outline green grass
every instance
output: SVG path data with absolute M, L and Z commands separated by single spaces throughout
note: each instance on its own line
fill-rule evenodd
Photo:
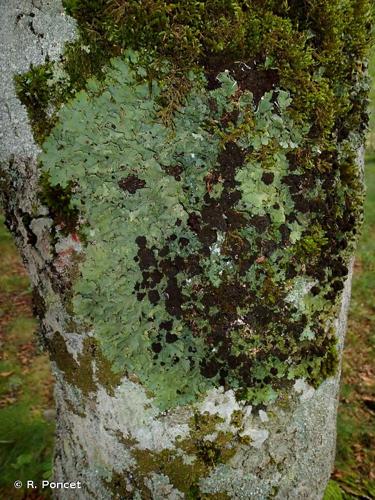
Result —
M 44 479 L 50 479 L 52 472 L 52 459 L 51 452 L 53 444 L 53 425 L 45 420 L 40 416 L 34 416 L 30 411 L 30 400 L 22 401 L 9 406 L 1 410 L 0 441 L 1 450 L 0 457 L 2 471 L 0 485 L 4 487 L 4 492 L 15 493 L 11 486 L 16 479 L 20 480 L 24 483 L 30 479 L 38 482 Z
M 19 272 L 21 267 L 19 260 L 19 257 L 15 251 L 14 245 L 10 234 L 2 222 L 0 225 L 0 243 L 1 259 L 0 270 L 4 272 L 0 272 L 0 293 L 8 293 L 23 292 L 27 291 L 29 285 L 29 281 L 26 275 Z M 0 310 L 0 316 L 1 314 L 1 308 Z
M 16 490 L 13 486 L 15 479 L 23 481 L 32 480 L 37 482 L 50 477 L 52 472 L 52 456 L 54 433 L 54 424 L 43 417 L 43 411 L 53 406 L 51 390 L 52 383 L 48 359 L 46 355 L 39 352 L 35 339 L 36 320 L 31 316 L 31 299 L 28 279 L 21 263 L 12 239 L 4 225 L 0 213 L 0 388 L 0 498 L 8 499 L 47 498 L 46 494 L 33 490 L 34 497 L 27 495 L 25 489 Z

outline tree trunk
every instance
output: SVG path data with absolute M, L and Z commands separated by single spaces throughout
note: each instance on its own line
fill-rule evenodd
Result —
M 136 52 L 114 51 L 115 61 L 102 78 L 92 79 L 87 91 L 77 88 L 66 105 L 60 95 L 66 76 L 57 62 L 66 44 L 78 38 L 79 22 L 65 14 L 59 1 L 30 0 L 0 1 L 2 20 L 1 88 L 2 192 L 7 221 L 28 269 L 34 291 L 35 311 L 41 322 L 40 339 L 50 354 L 55 382 L 57 421 L 54 481 L 81 481 L 79 489 L 54 490 L 57 498 L 211 499 L 322 498 L 334 461 L 340 363 L 350 294 L 354 235 L 360 215 L 364 86 L 359 61 L 347 83 L 350 105 L 337 110 L 326 137 L 319 119 L 330 103 L 311 100 L 310 131 L 296 117 L 298 90 L 284 83 L 276 61 L 269 57 L 260 71 L 244 62 L 240 70 L 234 70 L 235 56 L 213 56 L 205 71 L 209 84 L 204 87 L 185 76 L 187 98 L 163 115 L 163 102 L 172 103 L 168 77 L 162 75 L 168 87 L 136 79 L 133 68 L 145 68 Z M 18 99 L 13 76 L 28 73 L 29 81 L 17 79 L 18 95 L 31 102 L 33 81 L 38 89 L 44 84 L 37 69 L 48 58 L 53 67 L 48 77 L 50 109 L 38 100 L 28 112 Z M 324 72 L 336 73 L 329 66 L 314 77 L 320 92 L 327 90 Z M 203 202 L 199 205 L 191 194 L 196 185 Z M 159 102 L 148 92 L 149 88 L 165 97 Z M 133 136 L 126 136 L 133 112 Z M 302 165 L 305 152 L 313 165 Z M 180 251 L 172 246 L 178 232 Z M 292 1 L 290 9 L 302 10 Z M 268 124 L 256 128 L 262 119 Z

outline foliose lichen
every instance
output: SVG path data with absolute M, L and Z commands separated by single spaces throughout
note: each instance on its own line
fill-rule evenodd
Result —
M 43 146 L 41 169 L 50 189 L 66 194 L 67 214 L 80 214 L 87 255 L 74 286 L 74 311 L 79 321 L 95 327 L 95 336 L 115 372 L 136 375 L 163 409 L 193 401 L 211 387 L 233 388 L 240 397 L 256 404 L 271 401 L 298 377 L 316 385 L 336 371 L 337 357 L 333 324 L 361 216 L 362 180 L 356 160 L 365 129 L 367 84 L 365 59 L 370 33 L 370 1 L 362 0 L 295 2 L 212 0 L 208 2 L 165 2 L 65 0 L 66 10 L 78 20 L 82 39 L 69 46 L 64 60 L 37 71 L 37 78 L 47 74 L 46 83 L 59 86 L 52 113 L 54 126 L 43 131 L 39 117 L 30 114 Z M 22 95 L 39 95 L 31 74 L 22 81 Z M 83 78 L 79 79 L 78 61 L 85 59 Z

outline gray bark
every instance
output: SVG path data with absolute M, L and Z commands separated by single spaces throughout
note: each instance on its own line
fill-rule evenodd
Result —
M 254 412 L 250 405 L 235 400 L 233 391 L 211 390 L 202 402 L 160 413 L 140 385 L 124 377 L 111 393 L 101 382 L 95 367 L 91 366 L 97 390 L 84 393 L 74 385 L 74 380 L 67 380 L 56 362 L 52 361 L 57 412 L 55 481 L 82 481 L 82 489 L 58 491 L 56 497 L 65 499 L 124 498 L 178 499 L 185 497 L 166 475 L 146 468 L 143 472 L 134 462 L 134 449 L 146 461 L 165 453 L 182 460 L 178 463 L 191 464 L 196 458 L 176 446 L 176 436 L 188 439 L 190 435 L 189 420 L 194 413 L 220 415 L 223 420 L 205 440 L 214 440 L 218 430 L 251 438 L 250 444 L 238 443 L 234 454 L 227 463 L 217 465 L 199 481 L 200 491 L 207 494 L 207 498 L 264 499 L 271 497 L 282 499 L 321 499 L 334 463 L 339 374 L 327 380 L 315 391 L 301 379 L 296 382 L 287 402 L 274 404 L 265 411 Z M 6 188 L 4 198 L 8 220 L 30 275 L 33 287 L 37 289 L 45 308 L 43 330 L 48 344 L 57 332 L 62 336 L 68 354 L 76 359 L 78 372 L 83 362 L 80 357 L 85 339 L 90 338 L 91 332 L 77 332 L 67 325 L 69 317 L 58 284 L 67 277 L 65 270 L 69 267 L 69 250 L 82 251 L 72 239 L 62 238 L 57 244 L 57 258 L 49 230 L 53 222 L 37 197 L 37 157 L 39 150 L 33 139 L 26 111 L 15 95 L 13 75 L 28 70 L 30 63 L 41 64 L 47 54 L 52 59 L 57 58 L 65 42 L 74 38 L 74 22 L 63 14 L 59 1 L 1 0 L 2 21 L 0 62 L 1 66 L 1 158 Z M 340 316 L 334 320 L 342 352 L 351 285 L 349 276 L 343 295 Z M 242 412 L 243 425 L 239 431 L 231 421 L 234 412 Z M 123 491 L 114 489 L 111 480 L 116 476 L 123 477 Z M 135 470 L 145 478 L 148 494 L 138 486 Z M 38 237 L 35 246 L 29 243 L 30 230 Z M 25 224 L 25 213 L 31 217 L 32 223 Z

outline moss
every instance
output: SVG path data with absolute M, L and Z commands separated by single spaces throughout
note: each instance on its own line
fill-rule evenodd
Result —
M 46 346 L 46 332 L 44 329 L 44 325 L 43 321 L 46 313 L 46 304 L 44 299 L 37 288 L 33 286 L 32 293 L 32 310 L 34 315 L 38 320 L 38 325 L 36 333 L 39 347 L 44 350 Z
M 100 350 L 96 345 L 95 349 L 96 349 L 94 357 L 96 364 L 96 368 L 95 375 L 97 380 L 100 385 L 104 386 L 109 394 L 112 395 L 114 394 L 114 390 L 120 383 L 123 374 L 114 373 L 111 365 L 108 359 L 104 357 L 100 351 Z
M 65 340 L 59 332 L 55 332 L 54 336 L 47 343 L 51 359 L 64 374 L 65 380 L 81 390 L 83 394 L 88 395 L 92 392 L 95 392 L 97 388 L 97 383 L 105 387 L 109 394 L 113 395 L 114 388 L 120 384 L 120 377 L 112 372 L 110 364 L 102 355 L 95 339 L 91 338 L 87 338 L 84 340 L 82 353 L 77 356 L 77 362 L 67 348 Z M 93 367 L 93 362 L 95 362 L 95 373 Z
M 144 477 L 153 472 L 161 473 L 167 476 L 172 484 L 178 489 L 183 492 L 185 492 L 189 489 L 192 482 L 195 482 L 204 475 L 206 469 L 202 463 L 198 463 L 192 465 L 184 463 L 182 458 L 177 456 L 172 452 L 165 450 L 159 453 L 153 454 L 146 450 L 136 450 L 132 453 L 136 459 L 141 476 Z
M 234 446 L 236 440 L 231 432 L 216 431 L 216 426 L 224 420 L 215 415 L 210 415 L 206 414 L 202 415 L 196 413 L 190 422 L 190 427 L 191 431 L 188 438 L 178 442 L 178 447 L 183 450 L 189 455 L 193 455 L 207 467 L 213 467 L 221 463 L 225 463 L 235 454 L 236 450 Z M 211 440 L 206 437 L 212 433 L 216 434 L 215 439 Z
M 246 3 L 242 1 L 222 0 L 177 2 L 125 0 L 118 1 L 66 0 L 64 4 L 68 13 L 77 19 L 80 29 L 80 40 L 69 45 L 61 63 L 69 78 L 63 89 L 45 84 L 51 78 L 52 64 L 33 69 L 29 74 L 19 77 L 20 97 L 28 107 L 38 138 L 45 137 L 50 129 L 49 121 L 46 117 L 46 104 L 50 99 L 59 105 L 84 87 L 85 81 L 91 76 L 101 77 L 109 59 L 129 48 L 141 51 L 149 80 L 163 75 L 164 59 L 169 59 L 173 69 L 165 78 L 166 117 L 182 102 L 188 90 L 186 72 L 203 65 L 209 71 L 216 57 L 226 63 L 230 61 L 255 61 L 258 66 L 254 71 L 266 69 L 270 78 L 270 70 L 276 72 L 283 86 L 295 94 L 296 115 L 315 123 L 315 137 L 319 132 L 327 147 L 330 139 L 329 135 L 343 113 L 353 116 L 351 101 L 354 97 L 350 92 L 357 70 L 355 61 L 362 61 L 368 46 L 370 18 L 369 0 L 323 2 L 318 8 L 315 3 L 304 7 L 287 2 L 282 4 L 258 2 Z M 358 23 L 358 11 L 363 16 Z
M 63 234 L 69 234 L 73 232 L 77 229 L 79 214 L 78 210 L 70 205 L 70 201 L 72 196 L 72 183 L 63 189 L 60 185 L 51 185 L 48 174 L 42 174 L 40 180 L 40 195 L 39 195 L 41 202 L 49 208 L 50 215 L 54 221 L 60 228 Z
M 242 413 L 240 410 L 236 410 L 232 413 L 231 420 L 231 425 L 235 426 L 235 427 L 239 428 L 241 427 L 243 423 L 243 418 Z
M 172 3 L 163 1 L 112 0 L 104 2 L 66 0 L 65 5 L 69 13 L 78 20 L 81 30 L 95 48 L 100 44 L 109 57 L 114 55 L 114 49 L 120 51 L 125 48 L 145 51 L 155 63 L 150 70 L 150 76 L 154 77 L 160 65 L 160 58 L 167 58 L 178 68 L 185 70 L 200 64 L 206 65 L 216 54 L 222 59 L 255 61 L 267 68 L 274 68 L 280 76 L 282 86 L 296 94 L 296 105 L 299 114 L 313 122 L 327 140 L 338 116 L 350 109 L 349 98 L 349 89 L 353 82 L 355 61 L 363 59 L 367 49 L 370 30 L 370 2 L 362 0 L 312 2 L 307 6 L 301 6 L 293 2 L 248 2 L 228 0 L 213 0 L 206 2 L 189 1 Z M 363 17 L 358 21 L 359 11 Z M 317 65 L 321 66 L 322 70 L 317 70 Z M 332 87 L 331 79 L 336 83 Z
M 122 474 L 116 472 L 112 472 L 112 476 L 110 480 L 104 480 L 106 488 L 110 491 L 114 498 L 120 498 L 126 500 L 130 500 L 134 498 L 134 494 L 132 489 L 134 484 L 138 487 L 140 487 L 140 491 L 142 495 L 142 499 L 151 500 L 152 498 L 150 490 L 142 484 L 141 486 L 138 479 L 136 475 L 130 480 Z
M 55 102 L 56 96 L 56 90 L 53 86 L 49 86 L 48 82 L 52 76 L 53 71 L 51 63 L 48 62 L 41 66 L 32 66 L 28 72 L 20 75 L 16 75 L 15 80 L 17 94 L 21 101 L 26 107 L 33 130 L 35 140 L 40 143 L 46 135 L 50 132 L 55 122 L 55 118 L 50 116 L 48 111 L 51 103 Z
M 240 437 L 230 433 L 216 430 L 218 424 L 222 423 L 223 419 L 216 415 L 196 413 L 189 422 L 190 432 L 187 438 L 176 440 L 175 449 L 171 450 L 166 449 L 160 452 L 152 452 L 148 450 L 133 449 L 132 453 L 137 462 L 137 466 L 134 472 L 134 476 L 143 481 L 146 476 L 153 472 L 167 476 L 174 487 L 185 494 L 186 498 L 197 499 L 215 499 L 219 500 L 229 498 L 226 493 L 206 494 L 201 492 L 199 486 L 199 480 L 208 475 L 215 466 L 221 463 L 226 463 L 234 456 Z M 216 437 L 210 436 L 216 432 Z M 136 486 L 143 488 L 140 484 Z

